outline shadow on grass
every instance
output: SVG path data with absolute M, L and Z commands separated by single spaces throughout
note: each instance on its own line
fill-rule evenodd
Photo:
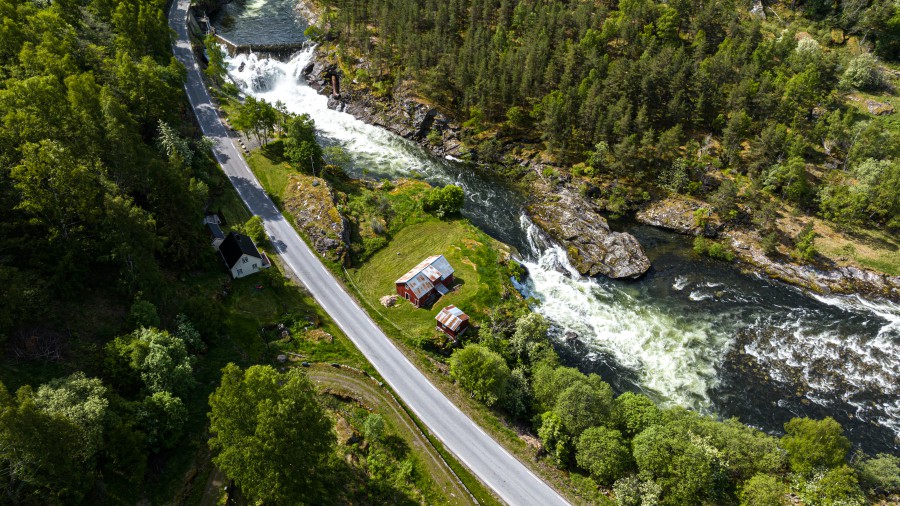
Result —
M 277 164 L 283 163 L 288 161 L 284 153 L 284 145 L 282 140 L 277 140 L 269 143 L 261 148 L 261 151 L 264 156 L 270 159 L 272 163 Z

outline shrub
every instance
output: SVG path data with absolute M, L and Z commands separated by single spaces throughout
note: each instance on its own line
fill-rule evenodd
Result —
M 482 346 L 474 344 L 469 344 L 465 348 L 455 351 L 450 360 L 450 375 L 456 381 L 475 398 L 490 406 L 499 400 L 507 390 L 507 384 L 511 373 L 503 358 L 498 354 Z
M 818 235 L 813 228 L 813 223 L 809 222 L 800 232 L 795 239 L 795 247 L 791 254 L 797 260 L 806 264 L 814 259 L 817 253 L 815 245 L 815 240 Z
M 544 449 L 550 456 L 553 461 L 557 466 L 562 467 L 568 463 L 571 453 L 571 439 L 565 429 L 561 420 L 555 412 L 549 411 L 544 413 L 540 417 L 540 426 L 538 430 L 538 435 L 543 445 Z
M 693 248 L 694 252 L 700 255 L 704 255 L 714 259 L 730 262 L 734 260 L 735 257 L 733 252 L 725 245 L 719 242 L 709 240 L 701 236 L 699 236 L 694 239 Z
M 884 453 L 868 458 L 864 458 L 856 462 L 855 466 L 859 474 L 859 479 L 862 486 L 871 491 L 879 493 L 893 494 L 900 493 L 900 457 Z
M 861 505 L 866 502 L 862 491 L 859 487 L 857 478 L 854 471 L 849 466 L 844 465 L 830 470 L 823 474 L 804 484 L 801 497 L 807 505 L 833 505 L 852 506 Z
M 443 137 L 440 131 L 435 129 L 431 129 L 427 136 L 427 140 L 431 145 L 436 146 L 440 146 L 443 142 Z
M 517 106 L 512 106 L 506 111 L 507 123 L 511 128 L 520 129 L 528 128 L 530 121 L 529 114 L 521 107 Z
M 426 212 L 430 212 L 439 217 L 456 214 L 460 212 L 464 204 L 464 191 L 460 186 L 454 185 L 448 185 L 444 187 L 432 189 L 425 197 L 423 201 L 423 208 Z
M 763 251 L 767 256 L 771 256 L 777 253 L 777 247 L 780 242 L 779 239 L 778 233 L 773 231 L 773 232 L 764 235 L 761 240 L 760 245 Z
M 631 392 L 625 392 L 615 399 L 614 404 L 613 420 L 617 428 L 623 432 L 627 438 L 633 437 L 641 432 L 648 427 L 660 422 L 660 411 L 653 401 L 644 395 Z
M 741 506 L 779 506 L 787 504 L 787 486 L 775 477 L 764 474 L 757 474 L 745 483 L 740 492 L 740 502 Z
M 265 231 L 262 220 L 259 216 L 253 216 L 245 222 L 241 228 L 244 234 L 250 238 L 255 244 L 260 245 L 264 244 L 268 238 Z
M 856 88 L 862 90 L 871 90 L 879 88 L 883 82 L 883 78 L 876 59 L 871 53 L 863 53 L 851 59 L 840 81 L 841 88 Z
M 601 427 L 591 427 L 584 431 L 579 438 L 576 445 L 576 461 L 581 468 L 589 472 L 592 478 L 600 484 L 609 484 L 624 472 L 629 466 L 631 458 L 630 452 L 619 431 Z
M 842 426 L 832 418 L 828 417 L 822 420 L 815 420 L 807 418 L 795 418 L 785 424 L 786 435 L 781 438 L 781 446 L 787 451 L 790 466 L 793 471 L 803 474 L 808 474 L 819 468 L 831 469 L 841 465 L 845 462 L 847 453 L 850 447 L 850 442 L 843 434 Z
M 700 227 L 705 227 L 709 222 L 711 217 L 711 213 L 709 209 L 705 208 L 697 208 L 693 213 L 693 217 L 695 226 Z
M 156 307 L 153 303 L 138 298 L 133 303 L 129 311 L 128 321 L 130 326 L 135 329 L 143 327 L 159 327 L 161 323 Z

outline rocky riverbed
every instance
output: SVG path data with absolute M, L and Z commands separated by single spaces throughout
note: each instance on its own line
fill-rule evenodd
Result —
M 765 255 L 760 245 L 760 238 L 753 232 L 728 228 L 714 216 L 701 227 L 695 223 L 694 212 L 707 204 L 687 197 L 674 197 L 650 203 L 635 214 L 639 222 L 693 236 L 720 237 L 730 245 L 745 270 L 763 273 L 773 278 L 822 293 L 862 293 L 900 300 L 900 277 L 890 276 L 853 266 L 818 266 L 798 264 L 783 256 L 776 258 Z M 582 274 L 591 276 L 604 275 L 613 278 L 635 278 L 646 272 L 651 265 L 638 241 L 630 234 L 611 231 L 599 208 L 578 194 L 572 184 L 562 181 L 551 187 L 539 177 L 529 190 L 528 212 L 534 222 L 565 248 L 570 261 Z M 419 144 L 437 156 L 458 156 L 462 150 L 461 129 L 448 115 L 414 95 L 407 85 L 400 84 L 394 91 L 392 99 L 376 97 L 370 90 L 349 79 L 339 80 L 339 89 L 335 90 L 332 75 L 340 76 L 336 51 L 317 48 L 314 60 L 301 71 L 311 87 L 329 97 L 329 107 L 348 113 L 369 124 L 381 127 Z M 517 160 L 540 174 L 541 163 L 529 160 Z M 366 68 L 367 63 L 361 60 L 359 68 Z
M 568 188 L 552 188 L 539 180 L 533 184 L 528 211 L 535 223 L 567 249 L 570 261 L 584 275 L 592 276 L 603 275 L 616 279 L 639 277 L 650 268 L 650 262 L 636 238 L 626 233 L 611 231 L 606 220 L 600 213 L 600 209 Z M 318 51 L 315 59 L 301 71 L 313 89 L 329 96 L 329 107 L 348 113 L 363 121 L 386 129 L 398 135 L 418 143 L 436 155 L 452 157 L 459 154 L 461 147 L 459 136 L 460 128 L 448 116 L 402 89 L 395 90 L 393 101 L 378 99 L 362 87 L 343 80 L 338 88 L 331 76 L 340 75 L 334 51 Z
M 722 239 L 730 245 L 736 256 L 746 270 L 764 273 L 773 278 L 821 293 L 850 294 L 861 293 L 883 297 L 893 300 L 900 300 L 900 277 L 887 275 L 853 266 L 829 266 L 793 263 L 782 255 L 772 256 L 766 255 L 761 246 L 761 238 L 753 231 L 725 227 L 713 216 L 705 226 L 701 227 L 696 224 L 694 213 L 705 206 L 703 202 L 685 197 L 671 197 L 651 203 L 636 214 L 636 218 L 639 222 L 688 235 L 714 237 L 721 235 Z

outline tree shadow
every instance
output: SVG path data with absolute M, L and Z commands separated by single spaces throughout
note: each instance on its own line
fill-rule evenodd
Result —
M 284 144 L 282 140 L 275 140 L 263 146 L 261 149 L 262 154 L 276 164 L 280 164 L 288 161 L 284 152 Z

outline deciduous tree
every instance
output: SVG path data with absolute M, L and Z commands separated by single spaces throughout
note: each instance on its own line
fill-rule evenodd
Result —
M 323 497 L 324 463 L 331 453 L 334 443 L 332 424 L 319 404 L 312 384 L 298 368 L 281 374 L 268 366 L 255 366 L 243 371 L 233 363 L 224 368 L 221 385 L 210 397 L 210 446 L 216 453 L 212 461 L 238 484 L 248 497 L 277 504 L 316 503 Z

